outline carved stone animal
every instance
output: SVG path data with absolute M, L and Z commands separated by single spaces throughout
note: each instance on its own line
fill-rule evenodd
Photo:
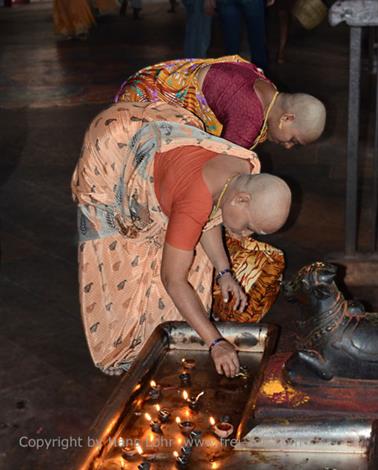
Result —
M 316 262 L 301 269 L 293 280 L 284 284 L 283 289 L 284 293 L 289 300 L 297 301 L 301 306 L 301 319 L 299 323 L 299 332 L 296 351 L 285 364 L 286 371 L 292 379 L 297 375 L 319 377 L 325 380 L 329 380 L 335 377 L 339 378 L 371 380 L 378 380 L 378 313 L 366 313 L 359 303 L 346 301 L 334 281 L 338 269 L 330 263 Z

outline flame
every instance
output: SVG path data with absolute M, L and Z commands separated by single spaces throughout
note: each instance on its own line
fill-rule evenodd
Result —
M 156 388 L 157 385 L 155 381 L 153 380 L 151 380 L 150 383 L 151 388 Z
M 182 445 L 183 443 L 183 438 L 182 437 L 178 437 L 177 440 L 178 445 Z
M 145 415 L 144 415 L 147 421 L 151 421 L 152 419 L 151 415 L 149 413 L 145 413 Z
M 176 451 L 173 451 L 173 455 L 176 459 L 179 455 L 180 454 Z
M 209 419 L 209 422 L 211 426 L 214 426 L 216 421 L 215 421 L 214 417 L 211 416 Z
M 176 423 L 179 424 L 181 423 L 181 419 L 178 415 L 175 419 Z
M 161 408 L 159 404 L 155 404 L 155 409 L 159 412 Z
M 189 418 L 191 414 L 189 409 L 187 409 L 186 411 L 185 409 L 185 414 L 187 418 Z
M 186 400 L 189 398 L 188 392 L 185 390 L 183 390 L 182 395 L 185 401 Z
M 136 449 L 139 455 L 142 455 L 143 454 L 143 450 L 139 443 L 138 442 L 135 446 Z
M 214 470 L 218 469 L 218 462 L 212 462 L 211 465 L 211 469 Z

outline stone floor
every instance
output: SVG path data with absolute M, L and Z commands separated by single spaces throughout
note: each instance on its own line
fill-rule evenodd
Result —
M 0 381 L 0 469 L 24 470 L 70 468 L 70 452 L 55 443 L 55 447 L 38 449 L 26 445 L 26 438 L 53 438 L 83 435 L 119 379 L 102 375 L 91 363 L 81 325 L 77 293 L 75 210 L 70 194 L 70 177 L 79 153 L 84 131 L 90 121 L 112 98 L 121 82 L 131 73 L 145 65 L 181 56 L 185 16 L 181 5 L 176 14 L 167 14 L 168 1 L 146 1 L 142 21 L 115 17 L 101 19 L 86 42 L 63 42 L 54 37 L 51 19 L 51 2 L 40 2 L 8 9 L 0 8 L 0 51 L 1 194 L 0 203 L 2 235 L 1 242 L 1 278 Z M 295 27 L 290 38 L 286 64 L 276 66 L 273 60 L 270 73 L 280 88 L 311 93 L 326 101 L 329 116 L 327 131 L 317 144 L 287 152 L 265 143 L 259 150 L 263 168 L 288 178 L 294 190 L 295 200 L 292 220 L 285 230 L 268 239 L 286 251 L 289 275 L 304 264 L 343 250 L 343 225 L 348 68 L 348 30 L 344 25 L 334 29 L 325 24 L 315 31 L 305 32 Z M 280 298 L 267 319 L 282 326 L 281 350 L 289 347 L 295 309 Z M 366 189 L 363 193 L 368 198 L 371 155 L 364 140 L 364 156 L 361 167 Z M 377 293 L 368 286 L 363 289 L 349 289 L 369 304 L 377 308 Z M 275 12 L 271 11 L 268 23 L 271 55 L 275 55 L 277 33 Z M 365 93 L 362 114 L 364 139 L 369 128 L 369 93 Z M 219 28 L 216 24 L 210 56 L 222 55 L 222 48 Z M 361 241 L 365 243 L 369 232 L 362 230 Z M 364 79 L 368 87 L 370 76 L 365 72 Z

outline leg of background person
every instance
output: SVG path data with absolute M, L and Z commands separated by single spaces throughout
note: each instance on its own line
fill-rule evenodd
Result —
M 139 16 L 142 9 L 142 0 L 132 0 L 131 3 L 133 10 L 133 18 L 136 19 L 140 19 L 140 16 Z
M 217 1 L 217 9 L 220 19 L 226 55 L 232 55 L 240 53 L 241 18 L 241 11 L 237 2 L 237 0 L 227 0 L 223 1 Z
M 277 57 L 277 63 L 284 63 L 285 59 L 285 50 L 287 43 L 288 39 L 289 19 L 289 11 L 284 8 L 279 8 L 278 15 L 279 13 L 279 45 Z
M 184 47 L 184 56 L 187 58 L 201 58 L 207 56 L 207 51 L 209 47 L 211 39 L 211 35 L 212 17 L 205 15 L 203 9 L 203 0 L 182 0 L 186 10 L 186 23 Z
M 125 16 L 126 14 L 128 4 L 128 0 L 122 0 L 121 6 L 120 9 L 120 14 L 121 16 Z
M 241 3 L 244 18 L 246 23 L 251 57 L 251 61 L 259 67 L 265 70 L 268 68 L 268 60 L 266 42 L 265 15 L 265 0 L 248 0 Z

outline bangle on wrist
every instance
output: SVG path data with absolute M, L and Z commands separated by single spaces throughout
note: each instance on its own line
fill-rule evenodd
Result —
M 224 275 L 228 273 L 232 275 L 232 270 L 229 268 L 227 268 L 217 273 L 217 275 L 215 277 L 215 282 L 218 283 L 219 283 L 219 281 Z
M 212 341 L 209 347 L 209 351 L 211 354 L 211 352 L 214 347 L 215 346 L 219 343 L 223 341 L 227 342 L 227 340 L 225 338 L 221 337 L 218 338 Z

